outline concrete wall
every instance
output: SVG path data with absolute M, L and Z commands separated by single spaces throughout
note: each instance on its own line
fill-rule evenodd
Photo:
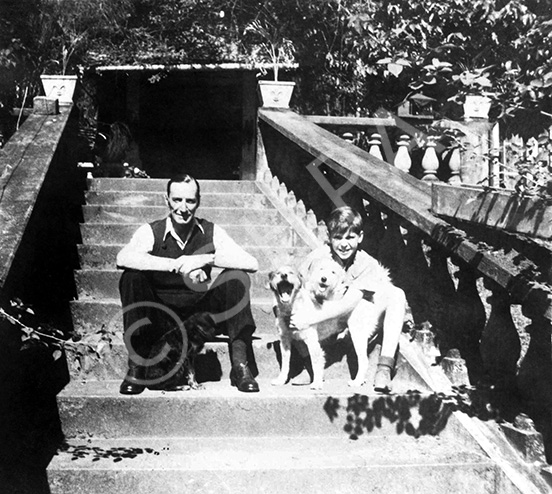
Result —
M 0 152 L 0 180 L 2 184 L 0 199 L 0 215 L 2 219 L 2 235 L 0 239 L 0 294 L 3 305 L 15 296 L 34 306 L 47 318 L 69 329 L 70 323 L 68 303 L 75 295 L 73 270 L 78 264 L 75 244 L 79 235 L 78 227 L 84 182 L 84 177 L 78 174 L 79 145 L 77 137 L 77 112 L 66 109 L 57 115 L 30 115 L 18 131 L 11 138 Z

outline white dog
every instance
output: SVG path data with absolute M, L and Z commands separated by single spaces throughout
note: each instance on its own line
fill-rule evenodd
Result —
M 363 299 L 350 314 L 340 318 L 328 320 L 300 331 L 289 327 L 291 313 L 323 305 L 327 300 L 339 300 L 345 292 L 345 273 L 342 267 L 331 259 L 324 258 L 313 261 L 310 267 L 304 284 L 294 269 L 288 266 L 283 267 L 269 274 L 269 285 L 275 297 L 277 322 L 281 342 L 282 362 L 280 374 L 272 381 L 272 385 L 284 385 L 288 380 L 290 367 L 291 345 L 293 339 L 304 341 L 310 354 L 313 372 L 312 389 L 321 389 L 323 384 L 323 375 L 325 364 L 325 358 L 320 342 L 348 328 L 358 360 L 358 370 L 356 378 L 348 383 L 352 386 L 360 386 L 365 382 L 368 366 L 367 350 L 369 341 L 376 332 L 381 314 L 376 299 L 373 303 Z

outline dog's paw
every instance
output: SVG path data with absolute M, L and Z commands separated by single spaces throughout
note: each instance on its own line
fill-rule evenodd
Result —
M 365 384 L 366 380 L 360 379 L 349 380 L 348 385 L 350 387 L 360 387 Z
M 286 384 L 287 382 L 287 377 L 278 376 L 278 377 L 271 381 L 271 384 L 274 386 L 281 386 Z
M 205 389 L 204 386 L 196 381 L 189 381 L 188 386 L 190 390 L 201 390 Z

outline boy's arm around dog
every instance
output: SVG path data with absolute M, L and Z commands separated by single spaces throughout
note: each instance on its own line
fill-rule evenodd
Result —
M 290 326 L 299 330 L 303 330 L 327 320 L 333 319 L 349 313 L 355 308 L 363 297 L 363 293 L 359 290 L 351 288 L 346 291 L 342 299 L 337 300 L 327 301 L 319 308 L 314 308 L 306 309 L 296 313 L 292 313 L 290 321 Z

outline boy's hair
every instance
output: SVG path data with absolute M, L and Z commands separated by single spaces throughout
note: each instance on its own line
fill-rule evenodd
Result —
M 360 234 L 363 230 L 363 220 L 360 214 L 354 209 L 348 206 L 344 206 L 335 209 L 331 212 L 326 223 L 327 225 L 328 233 L 330 237 L 337 234 L 343 234 L 350 228 L 353 233 Z
M 183 175 L 178 175 L 174 176 L 168 181 L 166 191 L 168 197 L 170 194 L 170 188 L 173 183 L 195 183 L 197 189 L 196 193 L 196 197 L 199 204 L 200 198 L 200 187 L 199 183 L 195 178 L 190 175 L 186 174 L 181 174 Z

